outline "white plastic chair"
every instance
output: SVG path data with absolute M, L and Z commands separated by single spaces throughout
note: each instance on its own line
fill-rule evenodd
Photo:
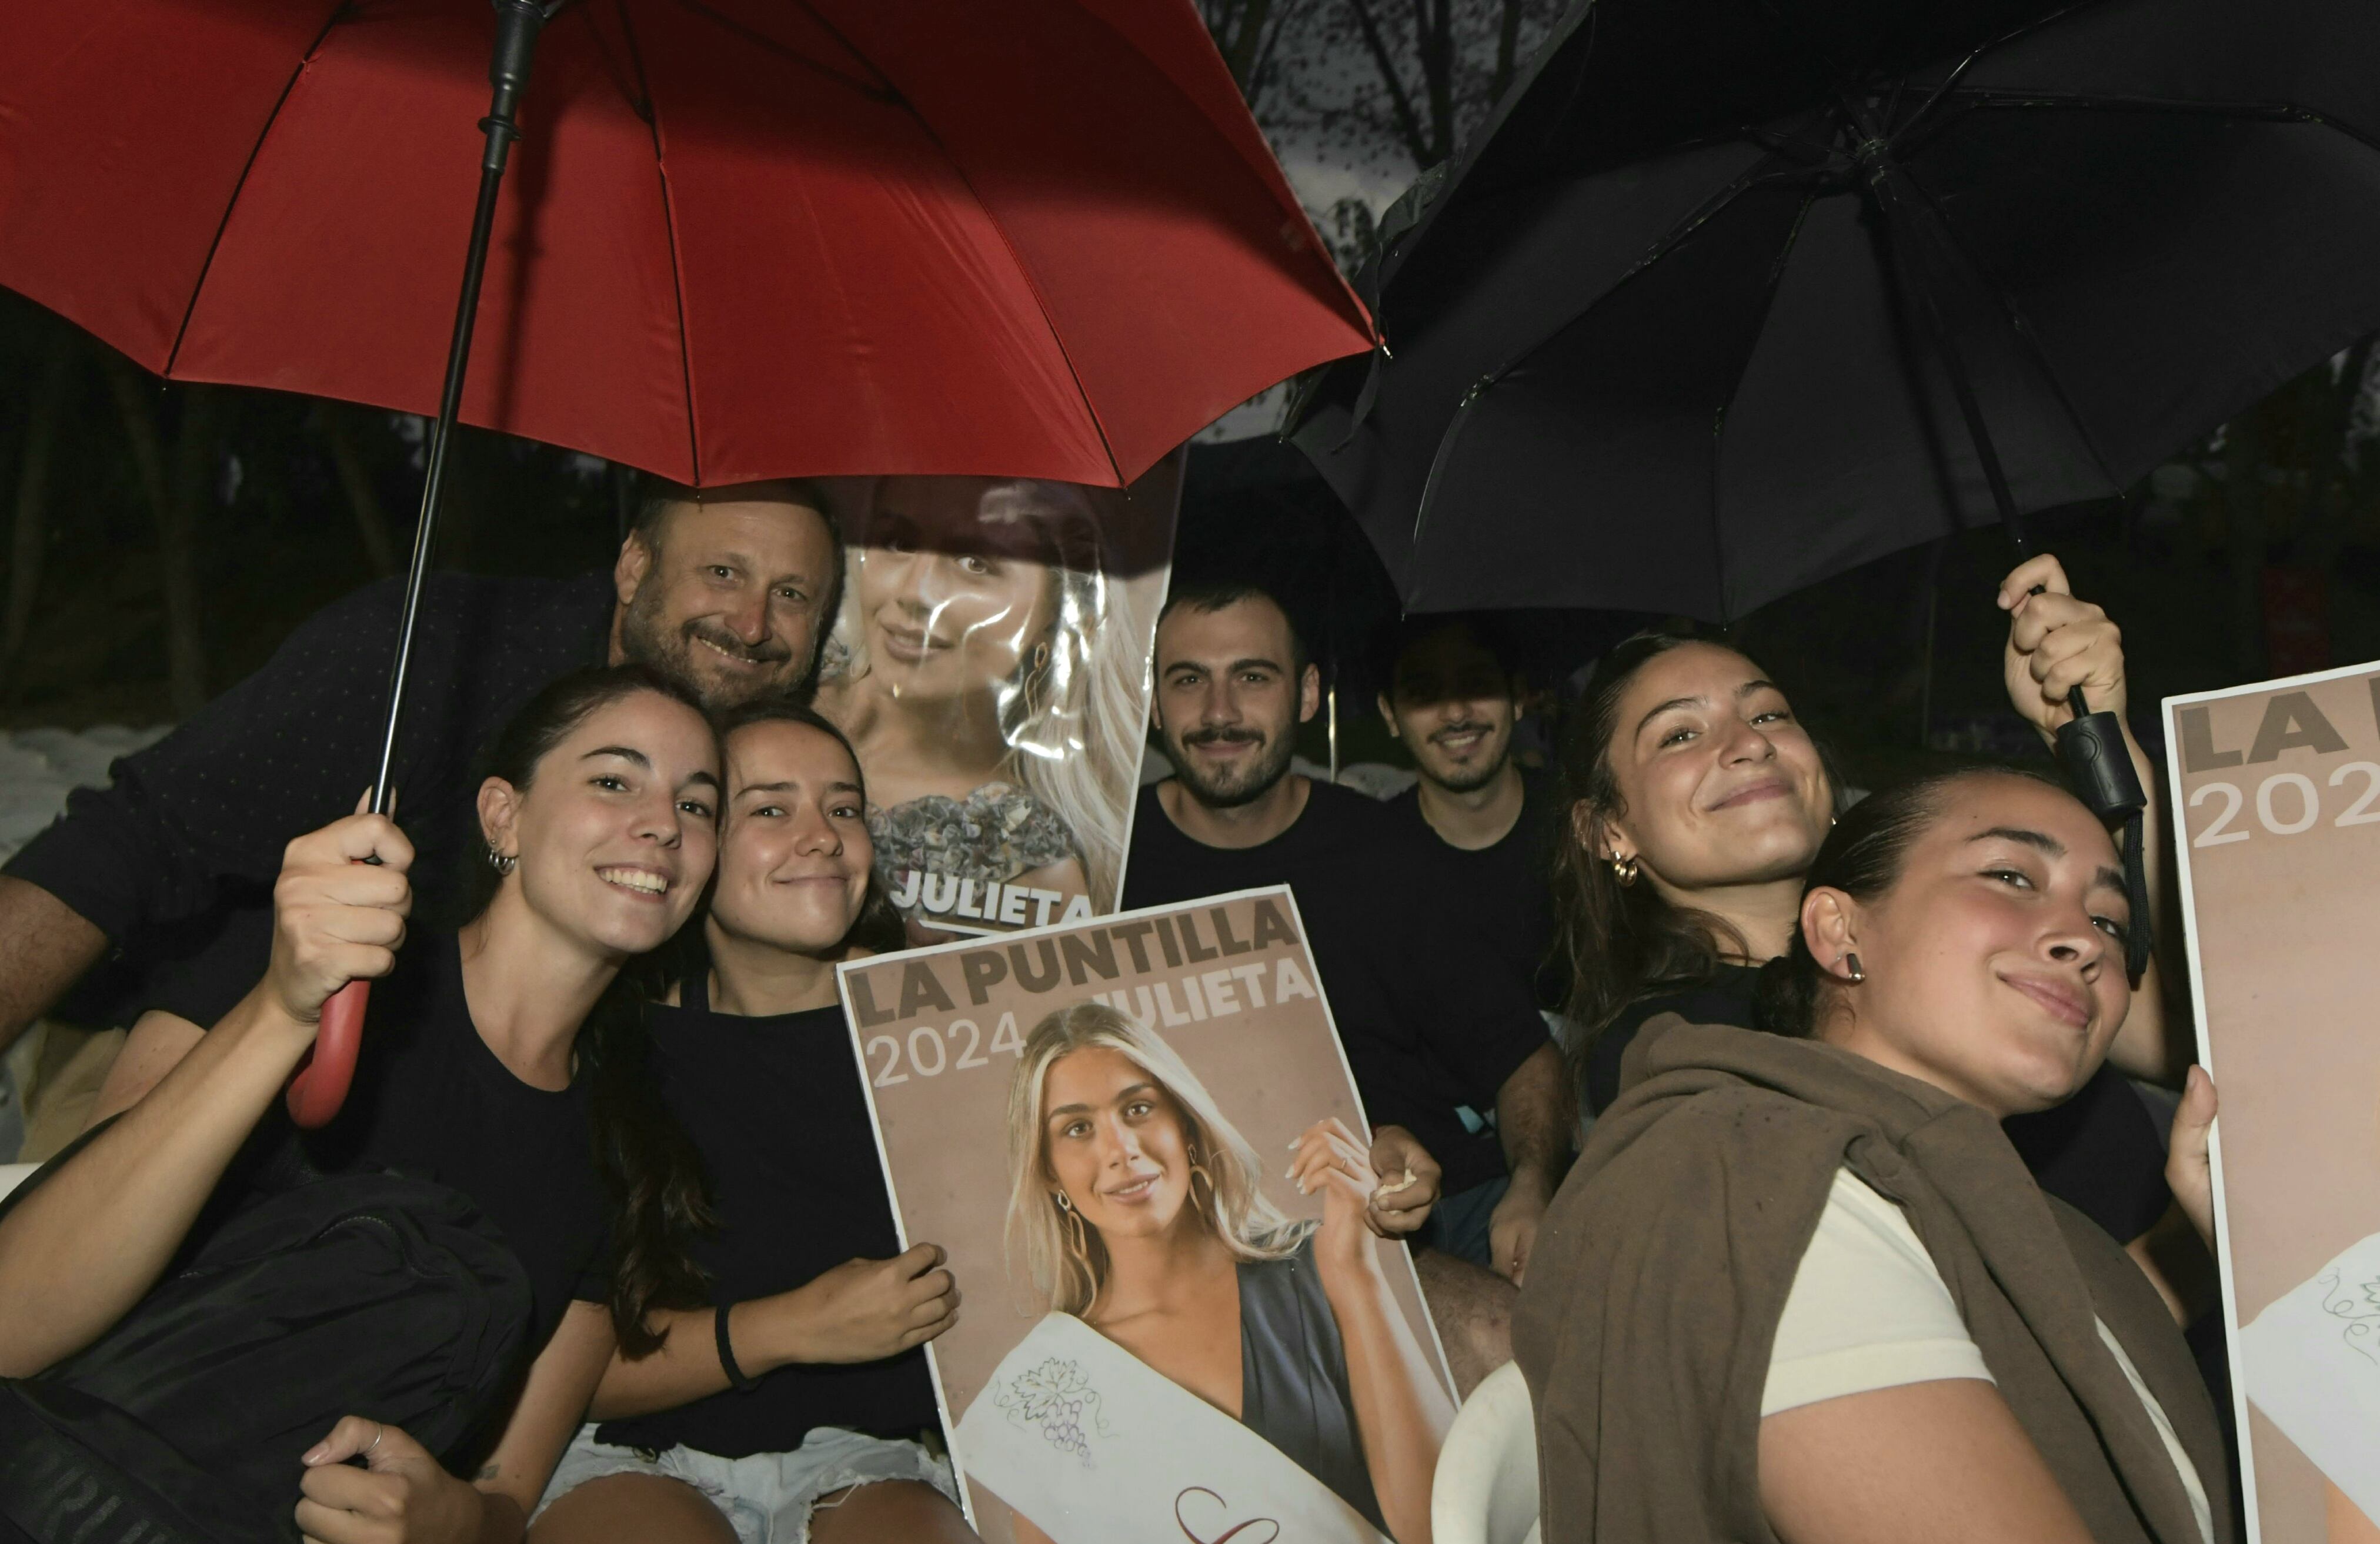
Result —
M 39 1165 L 30 1164 L 0 1164 L 0 1198 L 4 1198 L 38 1170 Z
M 1533 1406 L 1528 1388 L 1516 1365 L 1508 1363 L 1485 1378 L 1460 1410 L 1443 1444 L 1434 1477 L 1431 1507 L 1435 1544 L 1539 1544 L 1539 1483 Z

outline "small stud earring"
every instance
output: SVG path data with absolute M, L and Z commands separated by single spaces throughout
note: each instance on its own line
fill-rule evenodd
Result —
M 1864 970 L 1856 953 L 1847 951 L 1843 958 L 1847 970 L 1848 980 L 1853 983 L 1864 983 L 1865 977 Z

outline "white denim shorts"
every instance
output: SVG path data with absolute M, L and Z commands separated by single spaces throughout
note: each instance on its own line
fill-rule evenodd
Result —
M 957 1504 L 955 1481 L 948 1461 L 914 1441 L 884 1439 L 841 1429 L 813 1428 L 798 1450 L 730 1459 L 679 1445 L 654 1454 L 597 1441 L 592 1423 L 581 1428 L 563 1455 L 539 1504 L 538 1513 L 577 1486 L 614 1474 L 640 1474 L 678 1479 L 700 1492 L 728 1519 L 741 1544 L 808 1544 L 811 1517 L 822 1496 L 856 1486 L 892 1479 L 929 1483 Z

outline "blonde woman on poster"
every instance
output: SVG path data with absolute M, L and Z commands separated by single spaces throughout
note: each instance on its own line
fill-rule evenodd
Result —
M 1260 1191 L 1261 1163 L 1192 1071 L 1160 1037 L 1104 1002 L 1052 1012 L 1026 1036 L 1008 1100 L 1013 1186 L 1007 1228 L 1012 1261 L 1023 1265 L 1047 1314 L 1004 1359 L 958 1425 L 958 1451 L 967 1472 L 1016 1512 L 1022 1544 L 1088 1544 L 1179 1532 L 1207 1539 L 1269 1520 L 1281 1538 L 1364 1544 L 1427 1538 L 1430 1476 L 1453 1409 L 1391 1293 L 1364 1217 L 1375 1183 L 1361 1144 L 1335 1119 L 1307 1128 L 1287 1169 L 1303 1193 L 1323 1192 L 1321 1223 L 1290 1222 Z
M 880 479 L 850 553 L 844 615 L 823 667 L 818 706 L 852 738 L 877 797 L 869 820 L 886 890 L 913 923 L 1009 927 L 1044 923 L 1111 909 L 1121 874 L 1126 826 L 1140 760 L 1145 662 L 1141 646 L 1097 646 L 1145 634 L 1132 586 L 1114 573 L 1093 491 L 1072 484 L 1020 479 L 918 476 Z

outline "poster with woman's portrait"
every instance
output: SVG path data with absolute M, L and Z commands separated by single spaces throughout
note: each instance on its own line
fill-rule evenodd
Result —
M 1371 1544 L 1426 1526 L 1429 1480 L 1455 1398 L 1406 1248 L 1374 1236 L 1364 1219 L 1371 1197 L 1411 1177 L 1371 1173 L 1366 1125 L 1290 891 L 1277 887 L 864 960 L 840 967 L 844 1003 L 864 1068 L 903 1246 L 941 1245 L 964 1298 L 957 1323 L 929 1347 L 938 1392 L 974 1522 L 991 1544 L 1105 1544 L 1130 1539 L 1296 1539 L 1318 1544 Z
M 2220 1098 L 2214 1149 L 2218 1230 L 2251 1544 L 2305 1544 L 2380 1538 L 2380 664 L 2167 700 L 2168 742 L 2204 1062 Z
M 920 943 L 1111 913 L 1118 903 L 1148 717 L 1149 652 L 1165 589 L 1184 462 L 1176 454 L 1125 490 L 1014 477 L 903 476 L 844 480 L 835 490 L 847 554 L 838 618 L 821 660 L 817 706 L 850 735 L 866 772 L 879 875 Z

